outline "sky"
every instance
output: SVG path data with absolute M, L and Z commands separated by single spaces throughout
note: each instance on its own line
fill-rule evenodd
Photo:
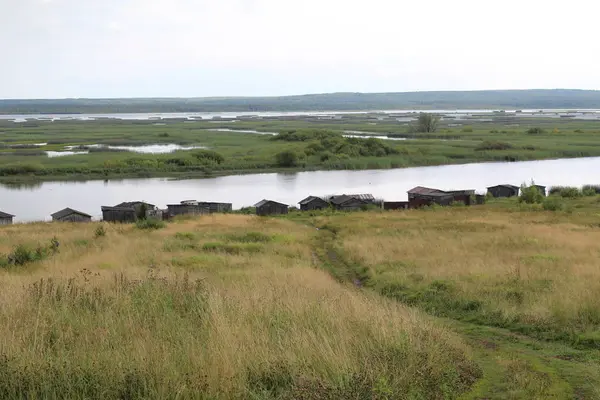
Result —
M 556 1 L 518 0 L 489 1 L 475 0 L 102 0 L 0 0 L 0 98 L 56 98 L 262 96 L 336 92 L 391 92 L 414 91 L 551 88 L 600 89 L 600 44 L 597 25 L 600 3 L 593 0 Z

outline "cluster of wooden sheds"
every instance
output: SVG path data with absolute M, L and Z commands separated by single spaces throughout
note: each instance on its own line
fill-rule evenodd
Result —
M 326 197 L 310 196 L 298 202 L 301 211 L 308 211 L 332 208 L 347 211 L 362 209 L 370 206 L 374 206 L 388 210 L 411 209 L 434 205 L 446 206 L 456 203 L 463 203 L 467 206 L 474 204 L 484 204 L 486 196 L 477 194 L 472 190 L 458 190 L 446 191 L 438 189 L 418 186 L 408 191 L 408 201 L 392 201 L 376 200 L 372 194 L 345 194 Z M 257 215 L 268 215 L 287 214 L 291 206 L 272 200 L 265 199 L 255 205 Z M 519 195 L 520 187 L 508 184 L 504 184 L 487 188 L 488 194 L 494 197 L 511 197 Z M 539 191 L 545 195 L 546 187 L 536 185 Z
M 346 194 L 323 197 L 309 196 L 298 203 L 302 211 L 320 210 L 330 208 L 345 211 L 364 209 L 370 206 L 391 210 L 418 208 L 435 204 L 445 206 L 458 202 L 468 205 L 485 203 L 485 195 L 475 194 L 475 190 L 458 190 L 448 191 L 418 186 L 408 191 L 408 201 L 386 201 L 377 199 L 371 194 Z M 160 209 L 154 205 L 143 201 L 125 202 L 112 206 L 101 206 L 103 220 L 109 222 L 134 222 L 139 219 L 149 218 L 168 219 L 180 215 L 202 215 L 206 214 L 232 212 L 232 203 L 202 202 L 194 200 L 185 200 L 177 204 L 169 204 L 166 209 Z M 265 199 L 254 205 L 257 215 L 279 215 L 288 213 L 290 205 L 271 200 Z M 70 208 L 66 208 L 51 215 L 53 221 L 72 222 L 87 222 L 93 220 L 91 215 Z M 511 197 L 518 196 L 520 187 L 508 184 L 487 187 L 488 194 L 494 197 Z M 12 224 L 14 215 L 0 211 L 0 225 Z M 546 195 L 546 187 L 535 185 L 542 194 Z

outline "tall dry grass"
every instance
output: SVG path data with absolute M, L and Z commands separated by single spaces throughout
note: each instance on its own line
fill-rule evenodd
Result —
M 0 398 L 348 398 L 454 398 L 471 384 L 479 373 L 466 348 L 455 335 L 416 312 L 388 300 L 339 284 L 315 265 L 311 246 L 315 230 L 287 221 L 230 215 L 205 217 L 172 223 L 162 230 L 147 232 L 131 226 L 105 225 L 106 236 L 94 237 L 98 224 L 46 224 L 16 225 L 0 229 L 0 253 L 8 253 L 16 245 L 45 243 L 55 236 L 60 242 L 59 252 L 40 262 L 0 270 Z
M 370 283 L 381 292 L 408 304 L 419 305 L 436 314 L 463 318 L 493 325 L 505 326 L 551 338 L 568 338 L 595 346 L 600 345 L 600 229 L 596 226 L 569 223 L 569 217 L 560 218 L 549 212 L 493 212 L 484 207 L 474 207 L 375 214 L 352 214 L 340 218 L 332 217 L 321 220 L 322 224 L 337 224 L 340 249 L 353 263 L 367 267 Z M 586 221 L 580 214 L 573 220 Z M 590 215 L 595 215 L 594 208 L 589 210 Z

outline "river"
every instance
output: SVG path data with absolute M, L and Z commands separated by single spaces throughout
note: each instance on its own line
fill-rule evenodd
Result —
M 509 163 L 481 163 L 383 170 L 345 171 L 329 171 L 257 174 L 229 176 L 206 179 L 176 180 L 158 178 L 75 182 L 47 182 L 21 187 L 0 185 L 0 210 L 16 215 L 15 222 L 49 220 L 51 214 L 66 207 L 70 207 L 88 213 L 98 220 L 101 216 L 100 206 L 117 204 L 124 201 L 144 200 L 161 207 L 189 199 L 233 203 L 234 208 L 250 206 L 264 198 L 271 199 L 292 205 L 309 195 L 321 196 L 330 194 L 371 193 L 377 197 L 392 201 L 406 200 L 408 190 L 416 186 L 427 186 L 445 190 L 458 189 L 473 189 L 483 194 L 488 186 L 507 183 L 518 185 L 532 180 L 541 185 L 568 185 L 579 186 L 599 183 L 600 157 L 590 158 L 566 159 Z

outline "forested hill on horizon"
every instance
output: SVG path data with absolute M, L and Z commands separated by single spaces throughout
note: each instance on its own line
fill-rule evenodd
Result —
M 434 109 L 581 109 L 600 108 L 600 90 L 549 89 L 547 90 L 496 90 L 474 91 L 443 91 L 388 93 L 339 93 L 317 94 L 271 97 L 216 97 L 194 98 L 141 98 L 87 99 L 52 99 L 0 100 L 0 114 L 50 114 L 163 112 L 227 112 L 294 111 L 362 111 L 371 110 Z

